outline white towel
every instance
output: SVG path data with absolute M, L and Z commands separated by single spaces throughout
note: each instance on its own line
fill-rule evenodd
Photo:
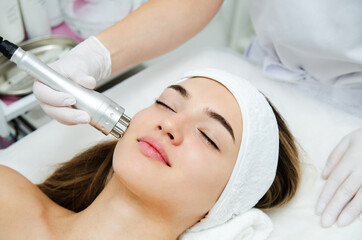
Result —
M 179 240 L 245 240 L 262 240 L 266 239 L 272 231 L 273 227 L 272 223 L 270 219 L 265 213 L 258 209 L 252 208 L 243 214 L 236 216 L 225 223 L 209 229 L 196 232 L 191 232 L 187 231 L 179 237 Z

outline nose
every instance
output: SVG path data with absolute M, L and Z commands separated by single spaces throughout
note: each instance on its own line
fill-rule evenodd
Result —
M 172 143 L 172 144 L 177 145 L 179 145 L 183 140 L 182 127 L 180 119 L 170 118 L 166 118 L 168 119 L 163 119 L 157 126 L 157 130 L 162 132 L 163 135 L 167 136 Z

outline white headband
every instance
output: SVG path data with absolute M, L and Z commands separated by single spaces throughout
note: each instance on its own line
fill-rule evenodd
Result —
M 277 122 L 275 116 L 271 107 L 264 96 L 252 85 L 244 79 L 235 75 L 216 69 L 202 69 L 189 72 L 183 75 L 180 81 L 186 80 L 193 77 L 204 77 L 212 79 L 224 85 L 234 96 L 238 103 L 241 110 L 243 120 L 242 139 L 238 157 L 229 181 L 215 205 L 211 208 L 208 214 L 198 223 L 186 231 L 190 232 L 196 232 L 214 227 L 224 223 L 236 216 L 244 213 L 256 205 L 267 191 L 273 182 L 275 177 L 278 159 L 279 149 L 279 135 Z

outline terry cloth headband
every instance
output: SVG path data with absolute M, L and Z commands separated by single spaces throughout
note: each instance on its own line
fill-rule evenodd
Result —
M 241 144 L 237 159 L 230 178 L 225 188 L 216 203 L 202 220 L 186 231 L 189 232 L 196 232 L 214 227 L 225 223 L 234 217 L 244 213 L 254 207 L 267 191 L 273 182 L 275 177 L 279 152 L 279 134 L 277 122 L 272 109 L 266 99 L 251 83 L 240 77 L 221 70 L 211 68 L 191 71 L 184 74 L 178 82 L 179 82 L 195 77 L 204 77 L 212 79 L 220 83 L 228 89 L 233 95 L 237 101 L 241 110 L 243 121 Z

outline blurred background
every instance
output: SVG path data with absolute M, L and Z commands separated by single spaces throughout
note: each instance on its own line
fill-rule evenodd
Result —
M 0 36 L 19 45 L 24 49 L 30 51 L 46 63 L 54 62 L 78 43 L 90 36 L 96 34 L 119 21 L 146 2 L 145 0 L 0 0 Z M 243 53 L 254 35 L 249 16 L 247 0 L 226 0 L 219 12 L 206 28 L 193 38 L 172 52 L 134 67 L 122 71 L 101 82 L 97 86 L 97 91 L 104 91 L 141 70 L 175 55 L 195 49 L 218 47 L 228 47 Z M 34 79 L 18 69 L 4 57 L 0 55 L 0 149 L 3 149 L 50 121 L 49 117 L 43 113 L 32 93 L 32 86 Z

